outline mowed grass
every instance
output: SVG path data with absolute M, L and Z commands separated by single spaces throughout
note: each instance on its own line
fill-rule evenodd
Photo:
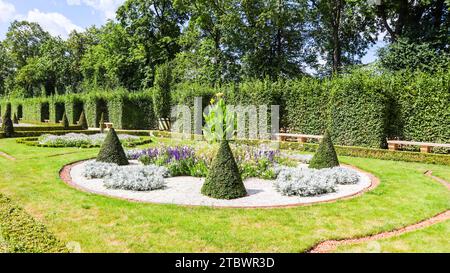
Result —
M 421 229 L 390 238 L 357 244 L 347 245 L 343 245 L 337 248 L 335 252 L 386 252 L 390 253 L 397 252 L 411 252 L 415 253 L 424 252 L 432 253 L 441 252 L 450 253 L 450 220 L 440 223 Z
M 55 148 L 31 147 L 15 143 L 14 139 L 1 139 L 0 150 L 18 158 L 13 161 L 0 157 L 0 191 L 12 198 L 32 215 L 40 220 L 60 239 L 67 242 L 79 242 L 83 252 L 303 252 L 320 241 L 368 235 L 390 230 L 418 222 L 450 208 L 450 195 L 446 188 L 423 174 L 426 169 L 436 170 L 446 177 L 450 167 L 359 158 L 341 157 L 341 162 L 354 165 L 374 174 L 382 181 L 376 189 L 356 198 L 326 204 L 280 209 L 226 209 L 137 203 L 81 192 L 64 184 L 59 177 L 59 171 L 63 165 L 79 160 L 95 157 L 99 149 Z M 449 247 L 443 246 L 442 251 L 447 251 Z

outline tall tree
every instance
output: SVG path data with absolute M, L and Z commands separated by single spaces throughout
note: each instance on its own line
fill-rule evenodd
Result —
M 395 42 L 400 38 L 407 38 L 414 42 L 432 42 L 439 46 L 448 46 L 450 39 L 449 31 L 450 25 L 450 0 L 419 0 L 415 1 L 401 0 L 392 1 L 384 0 L 378 0 L 377 13 L 383 27 L 387 32 L 391 41 Z
M 238 12 L 239 19 L 233 21 L 238 23 L 238 28 L 233 27 L 227 28 L 229 37 L 235 37 L 232 41 L 237 45 L 234 49 L 236 53 L 240 54 L 244 72 L 247 76 L 260 78 L 269 77 L 273 79 L 280 77 L 293 77 L 302 74 L 302 65 L 307 57 L 303 49 L 305 45 L 305 24 L 306 10 L 307 6 L 304 1 L 280 0 L 272 0 L 268 1 L 260 0 L 245 0 L 241 2 L 237 1 L 235 5 Z
M 83 80 L 82 67 L 82 60 L 89 48 L 100 43 L 99 29 L 95 27 L 91 27 L 82 32 L 72 31 L 69 36 L 66 42 L 68 51 L 68 56 L 70 60 L 70 72 L 68 82 L 67 81 L 68 92 L 76 92 L 80 91 L 80 86 Z
M 133 39 L 125 30 L 122 26 L 110 20 L 100 31 L 99 36 L 99 43 L 88 48 L 81 61 L 81 68 L 85 81 L 92 86 L 108 88 L 123 87 L 132 90 L 136 90 L 142 87 L 142 81 L 145 77 L 146 65 L 145 50 L 138 45 L 134 44 Z
M 377 27 L 375 19 L 375 7 L 367 1 L 353 0 L 312 0 L 308 2 L 310 6 L 309 19 L 310 25 L 309 32 L 311 36 L 309 51 L 314 52 L 321 60 L 314 60 L 313 65 L 316 63 L 325 62 L 326 67 L 331 67 L 331 73 L 339 73 L 343 66 L 351 64 L 358 63 L 360 59 L 365 53 L 368 47 L 375 42 Z
M 15 63 L 16 67 L 20 68 L 26 65 L 28 57 L 29 58 L 35 57 L 39 55 L 40 48 L 43 43 L 51 37 L 49 33 L 44 31 L 39 24 L 25 21 L 14 21 L 10 26 L 6 35 L 5 43 Z
M 144 87 L 153 85 L 155 69 L 157 65 L 173 59 L 180 49 L 177 40 L 181 33 L 181 26 L 185 19 L 184 15 L 175 9 L 171 0 L 128 0 L 117 10 L 117 18 L 124 30 L 131 36 L 136 47 L 142 47 L 145 53 L 146 73 L 143 83 Z

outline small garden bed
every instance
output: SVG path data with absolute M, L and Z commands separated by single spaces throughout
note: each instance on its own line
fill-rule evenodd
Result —
M 106 134 L 97 133 L 95 134 L 70 133 L 63 135 L 59 135 L 45 134 L 38 137 L 32 137 L 17 139 L 17 142 L 20 143 L 32 146 L 60 148 L 65 147 L 70 147 L 89 148 L 100 147 L 105 140 Z M 130 135 L 122 134 L 119 137 L 119 138 L 123 146 L 128 147 L 133 147 L 144 144 L 151 143 L 151 139 L 146 137 L 142 137 Z

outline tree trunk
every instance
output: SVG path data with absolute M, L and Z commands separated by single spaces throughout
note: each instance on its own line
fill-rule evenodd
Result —
M 333 68 L 332 70 L 333 74 L 338 74 L 342 65 L 341 60 L 341 54 L 340 31 L 340 27 L 342 7 L 342 0 L 335 0 L 334 2 L 333 13 L 332 31 L 333 49 Z

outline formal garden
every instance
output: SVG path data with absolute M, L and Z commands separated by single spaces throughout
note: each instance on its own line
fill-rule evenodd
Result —
M 126 0 L 116 11 L 116 18 L 99 27 L 87 27 L 81 33 L 75 30 L 66 37 L 54 36 L 34 22 L 13 21 L 0 45 L 0 253 L 93 252 L 283 252 L 450 252 L 450 70 L 448 1 L 405 1 L 404 6 L 382 1 L 339 1 L 240 1 L 176 1 Z M 363 65 L 360 59 L 383 33 L 385 43 L 372 63 Z

